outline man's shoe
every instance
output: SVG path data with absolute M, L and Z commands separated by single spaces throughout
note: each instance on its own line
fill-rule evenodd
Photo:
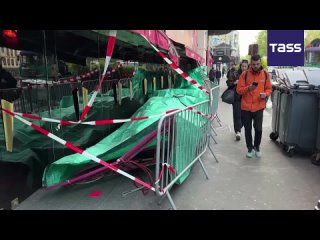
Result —
M 237 132 L 236 135 L 236 140 L 239 141 L 240 141 L 241 137 L 241 133 L 239 132 Z
M 255 147 L 254 150 L 255 150 L 255 154 L 257 158 L 261 158 L 261 152 L 259 148 Z
M 253 148 L 252 150 L 247 152 L 246 157 L 248 158 L 252 158 L 254 153 L 254 152 Z
M 255 154 L 257 158 L 261 158 L 261 151 L 255 151 Z

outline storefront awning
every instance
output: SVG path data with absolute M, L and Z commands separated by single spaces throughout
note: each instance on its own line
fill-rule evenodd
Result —
M 172 42 L 169 38 L 163 31 L 159 30 L 129 30 L 129 32 L 137 33 L 142 35 L 146 37 L 151 43 L 158 47 L 163 49 L 167 51 L 171 60 L 177 65 L 179 66 L 179 56 Z
M 187 47 L 185 47 L 186 56 L 190 58 L 192 58 L 202 63 L 205 63 L 205 59 L 195 52 L 189 48 Z

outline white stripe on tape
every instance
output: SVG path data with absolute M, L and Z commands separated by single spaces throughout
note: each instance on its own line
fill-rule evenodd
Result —
M 104 76 L 107 70 L 107 68 L 109 64 L 111 57 L 112 56 L 106 56 L 104 68 L 103 74 Z
M 117 172 L 133 180 L 135 180 L 135 176 L 134 178 L 132 175 L 130 175 L 127 173 L 119 169 L 118 168 Z
M 83 151 L 82 155 L 98 163 L 100 163 L 101 160 L 95 156 L 85 151 Z
M 172 64 L 172 61 L 165 57 L 164 59 L 168 64 Z
M 181 75 L 183 72 L 180 68 L 177 68 L 176 71 L 177 72 Z M 187 76 L 187 78 L 188 78 L 188 77 Z
M 18 116 L 14 116 L 21 121 L 29 126 L 31 126 L 32 123 Z
M 93 103 L 98 92 L 96 91 L 95 90 L 90 100 L 89 99 L 89 103 L 87 105 L 91 107 Z
M 42 117 L 42 120 L 45 121 L 51 122 L 60 123 L 60 120 L 53 119 Z
M 117 33 L 117 30 L 110 30 L 109 32 L 109 36 L 111 36 L 115 37 Z
M 66 141 L 62 139 L 51 133 L 49 133 L 48 136 L 49 137 L 55 140 L 63 145 L 67 144 L 66 143 Z
M 113 123 L 117 123 L 128 122 L 132 120 L 130 119 L 121 119 L 123 120 L 119 119 L 115 119 L 114 118 Z

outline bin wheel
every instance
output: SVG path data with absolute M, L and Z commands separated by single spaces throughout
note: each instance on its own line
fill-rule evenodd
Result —
M 295 150 L 294 149 L 290 149 L 288 152 L 289 157 L 293 157 Z
M 312 164 L 319 166 L 320 166 L 320 161 L 319 157 L 320 153 L 316 153 L 311 156 L 311 160 Z M 317 156 L 318 154 L 318 158 Z
M 278 133 L 271 132 L 269 136 L 271 140 L 274 140 L 272 141 L 278 140 L 276 139 L 280 136 L 279 135 Z

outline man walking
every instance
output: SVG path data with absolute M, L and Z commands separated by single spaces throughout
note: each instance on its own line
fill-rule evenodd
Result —
M 216 76 L 217 84 L 219 85 L 220 84 L 221 72 L 219 68 L 217 68 L 216 72 Z
M 209 80 L 213 82 L 215 81 L 216 76 L 216 72 L 213 66 L 212 66 L 211 70 L 209 72 Z
M 260 55 L 253 55 L 251 58 L 251 65 L 248 71 L 243 72 L 240 76 L 238 84 L 236 89 L 238 94 L 242 95 L 241 104 L 241 116 L 242 120 L 245 130 L 245 134 L 246 144 L 249 152 L 245 155 L 249 158 L 252 158 L 255 152 L 256 157 L 260 158 L 261 156 L 260 146 L 262 135 L 263 109 L 265 109 L 267 97 L 271 95 L 272 88 L 271 87 L 270 77 L 268 73 L 264 71 L 261 65 L 261 59 Z M 254 143 L 252 141 L 252 120 L 255 132 Z

